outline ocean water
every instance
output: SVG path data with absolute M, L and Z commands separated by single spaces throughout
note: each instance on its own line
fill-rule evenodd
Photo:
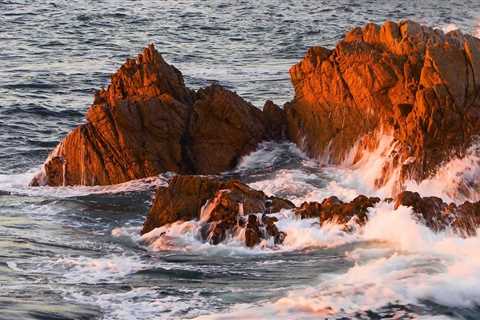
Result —
M 480 237 L 462 239 L 450 233 L 435 234 L 411 218 L 409 207 L 395 210 L 390 204 L 381 203 L 370 211 L 371 219 L 365 227 L 347 235 L 336 224 L 318 228 L 313 220 L 296 220 L 288 210 L 278 213 L 278 227 L 288 233 L 285 244 L 279 247 L 265 242 L 252 250 L 244 247 L 236 237 L 216 247 L 203 243 L 195 238 L 196 222 L 176 224 L 140 237 L 139 232 L 151 202 L 152 193 L 156 186 L 166 185 L 169 174 L 109 187 L 28 188 L 28 182 L 50 152 L 67 132 L 82 122 L 95 90 L 108 84 L 109 77 L 125 60 L 153 41 L 166 60 L 182 70 L 189 87 L 198 88 L 217 81 L 261 108 L 267 98 L 281 104 L 292 98 L 293 92 L 287 70 L 302 57 L 309 45 L 333 46 L 350 28 L 374 21 L 410 19 L 448 31 L 456 28 L 480 36 L 480 1 L 474 1 L 217 1 L 0 1 L 0 320 L 35 319 L 448 319 L 480 319 Z M 335 167 L 326 166 L 318 159 L 309 159 L 292 144 L 265 142 L 253 153 L 243 158 L 238 167 L 225 175 L 234 176 L 267 193 L 287 197 L 297 204 L 334 195 L 349 201 L 359 194 L 387 196 L 390 189 L 375 190 L 371 185 L 382 158 L 381 148 L 353 166 L 348 163 Z M 437 195 L 448 201 L 480 200 L 479 193 L 472 187 L 467 195 L 455 192 L 457 186 L 467 181 L 477 181 L 480 174 L 478 152 L 473 150 L 467 158 L 450 160 L 433 178 L 418 185 L 410 182 L 409 188 L 425 195 Z M 159 232 L 166 232 L 166 237 L 158 237 Z

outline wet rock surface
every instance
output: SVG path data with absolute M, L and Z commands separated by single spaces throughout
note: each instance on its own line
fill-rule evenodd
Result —
M 346 225 L 350 223 L 353 223 L 357 225 L 364 225 L 368 220 L 368 209 L 374 207 L 380 200 L 380 198 L 374 197 L 368 197 L 361 195 L 350 202 L 345 203 L 334 196 L 324 199 L 321 203 L 315 202 L 305 202 L 299 207 L 294 210 L 294 213 L 302 219 L 311 218 L 318 218 L 320 225 L 327 223 Z
M 332 50 L 320 47 L 309 49 L 304 59 L 290 69 L 290 73 L 295 89 L 295 99 L 285 106 L 288 120 L 288 130 L 290 138 L 312 157 L 321 157 L 327 154 L 330 161 L 336 163 L 343 161 L 354 146 L 358 147 L 353 162 L 358 161 L 364 151 L 375 149 L 378 145 L 378 135 L 385 134 L 393 136 L 392 149 L 386 158 L 383 176 L 378 178 L 377 185 L 383 185 L 394 168 L 402 167 L 400 181 L 409 178 L 419 181 L 429 176 L 445 161 L 454 156 L 463 156 L 480 130 L 480 39 L 454 31 L 445 34 L 441 31 L 420 25 L 409 20 L 399 23 L 387 22 L 381 26 L 371 23 L 362 28 L 352 29 Z
M 271 128 L 278 123 L 266 119 L 281 117 L 283 110 L 267 108 L 267 115 L 234 93 L 218 85 L 213 85 L 195 92 L 186 87 L 181 72 L 164 61 L 152 44 L 135 59 L 130 59 L 112 76 L 109 88 L 98 91 L 93 102 L 86 115 L 87 122 L 70 132 L 50 155 L 39 174 L 33 180 L 31 185 L 109 185 L 146 177 L 169 171 L 184 174 L 206 174 L 219 173 L 233 168 L 241 156 L 253 151 L 260 140 L 280 138 L 281 129 Z
M 384 199 L 383 201 L 389 203 L 394 202 L 394 208 L 396 209 L 400 206 L 404 206 L 411 207 L 416 220 L 436 232 L 447 231 L 451 231 L 462 236 L 475 236 L 480 225 L 480 202 L 466 202 L 460 205 L 444 202 L 441 198 L 435 197 L 421 197 L 418 193 L 409 191 L 402 191 L 394 200 L 389 198 Z M 343 202 L 334 196 L 324 199 L 321 203 L 317 202 L 305 202 L 300 206 L 294 209 L 294 214 L 303 219 L 309 219 L 318 218 L 320 227 L 326 223 L 343 225 L 345 231 L 352 231 L 355 226 L 363 226 L 368 222 L 369 216 L 369 210 L 381 201 L 379 197 L 368 197 L 361 195 L 350 202 Z
M 480 201 L 473 203 L 468 201 L 460 205 L 452 203 L 446 203 L 441 199 L 437 197 L 422 197 L 416 192 L 405 191 L 399 194 L 395 202 L 395 209 L 402 205 L 412 207 L 417 219 L 434 231 L 443 231 L 449 228 L 458 234 L 465 236 L 474 236 L 477 234 L 476 230 L 480 225 Z
M 256 216 L 266 211 L 265 205 L 266 201 L 271 201 L 271 213 L 277 212 L 283 209 L 292 209 L 294 206 L 290 201 L 275 197 L 267 197 L 263 192 L 255 190 L 235 180 L 225 181 L 216 178 L 196 176 L 175 176 L 167 187 L 159 188 L 156 193 L 154 202 L 143 227 L 142 234 L 147 233 L 158 227 L 180 221 L 199 220 L 202 224 L 201 237 L 213 244 L 218 244 L 228 237 L 243 231 L 245 244 L 250 247 L 257 245 L 261 240 L 271 238 L 278 244 L 285 238 L 285 234 L 278 230 L 275 224 L 276 220 L 272 217 L 264 216 L 262 220 Z

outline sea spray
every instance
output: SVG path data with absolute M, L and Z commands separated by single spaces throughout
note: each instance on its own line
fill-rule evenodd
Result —
M 455 202 L 458 204 L 468 201 L 475 202 L 480 201 L 480 143 L 478 141 L 468 149 L 465 157 L 454 157 L 439 168 L 433 176 L 418 183 L 414 181 L 407 181 L 405 187 L 409 190 L 418 192 L 424 196 L 436 196 L 441 198 L 447 202 Z
M 381 317 L 420 317 L 425 312 L 432 312 L 428 304 L 433 303 L 448 307 L 473 308 L 480 304 L 480 290 L 477 285 L 477 272 L 480 268 L 478 249 L 480 245 L 480 236 L 466 239 L 447 233 L 434 233 L 423 225 L 413 219 L 411 209 L 406 207 L 399 207 L 396 211 L 391 204 L 383 203 L 371 210 L 369 222 L 357 234 L 357 241 L 364 241 L 378 244 L 370 248 L 356 248 L 345 254 L 354 264 L 344 273 L 320 274 L 315 284 L 301 290 L 292 290 L 279 299 L 256 306 L 239 304 L 232 307 L 230 312 L 221 314 L 202 317 L 197 319 L 241 319 L 248 318 L 257 319 L 261 313 L 263 319 L 289 319 L 293 317 L 305 319 L 327 319 L 364 317 L 373 313 Z M 394 316 L 389 308 L 390 303 L 400 305 L 409 305 L 414 308 L 398 308 Z M 433 316 L 444 317 L 441 313 Z

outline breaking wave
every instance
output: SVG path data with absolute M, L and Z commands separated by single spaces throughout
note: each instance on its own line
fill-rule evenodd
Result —
M 410 208 L 402 207 L 394 210 L 391 204 L 382 203 L 370 211 L 370 220 L 355 236 L 357 241 L 371 242 L 376 244 L 369 248 L 356 248 L 346 253 L 346 258 L 352 261 L 353 266 L 344 273 L 319 273 L 315 284 L 299 290 L 292 290 L 276 301 L 253 305 L 236 304 L 228 313 L 200 317 L 197 319 L 259 319 L 259 314 L 264 319 L 289 319 L 293 318 L 318 319 L 360 318 L 375 315 L 380 318 L 395 318 L 410 317 L 419 318 L 428 314 L 434 305 L 446 307 L 474 309 L 480 307 L 480 291 L 476 274 L 480 267 L 478 248 L 480 244 L 480 237 L 464 239 L 448 233 L 435 234 L 427 228 L 413 219 Z M 449 319 L 451 315 L 440 312 L 425 318 L 432 319 L 435 315 L 442 319 Z M 340 239 L 345 235 L 337 234 Z

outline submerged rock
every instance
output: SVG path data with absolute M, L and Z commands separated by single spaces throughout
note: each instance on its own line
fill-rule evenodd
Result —
M 217 173 L 234 168 L 240 157 L 250 152 L 261 140 L 279 138 L 276 128 L 271 127 L 277 123 L 270 121 L 272 111 L 267 107 L 267 115 L 232 92 L 218 85 L 213 85 L 195 92 L 186 87 L 181 72 L 166 62 L 151 44 L 135 60 L 129 59 L 112 77 L 108 89 L 97 92 L 93 103 L 87 112 L 86 122 L 69 133 L 50 155 L 46 161 L 41 172 L 33 179 L 31 185 L 107 185 L 155 175 L 168 171 L 185 174 L 204 174 Z
M 371 23 L 362 28 L 356 28 L 346 34 L 333 50 L 317 47 L 309 49 L 304 59 L 290 69 L 290 73 L 295 89 L 295 99 L 285 106 L 287 116 L 289 137 L 312 157 L 325 157 L 334 163 L 342 162 L 356 145 L 352 159 L 354 163 L 360 159 L 363 152 L 377 148 L 380 134 L 393 136 L 392 144 L 388 154 L 384 154 L 385 162 L 381 177 L 376 180 L 377 186 L 383 185 L 395 169 L 401 170 L 400 182 L 408 178 L 422 180 L 434 173 L 443 162 L 454 156 L 463 156 L 480 130 L 480 39 L 454 31 L 445 34 L 441 31 L 420 25 L 410 20 L 399 23 L 387 22 L 381 26 Z
M 289 201 L 275 197 L 268 197 L 261 191 L 254 190 L 246 185 L 234 180 L 226 181 L 209 177 L 195 176 L 175 176 L 167 187 L 158 188 L 153 205 L 150 210 L 141 233 L 145 234 L 158 227 L 180 221 L 199 220 L 203 225 L 202 237 L 215 245 L 225 240 L 228 235 L 238 234 L 244 227 L 246 246 L 253 246 L 258 244 L 260 240 L 272 236 L 277 243 L 284 238 L 274 224 L 273 218 L 269 217 L 267 222 L 259 222 L 255 214 L 264 213 L 266 200 L 272 200 L 272 212 L 277 212 L 283 209 L 291 209 L 295 206 Z M 266 233 L 260 232 L 260 227 L 265 228 Z

